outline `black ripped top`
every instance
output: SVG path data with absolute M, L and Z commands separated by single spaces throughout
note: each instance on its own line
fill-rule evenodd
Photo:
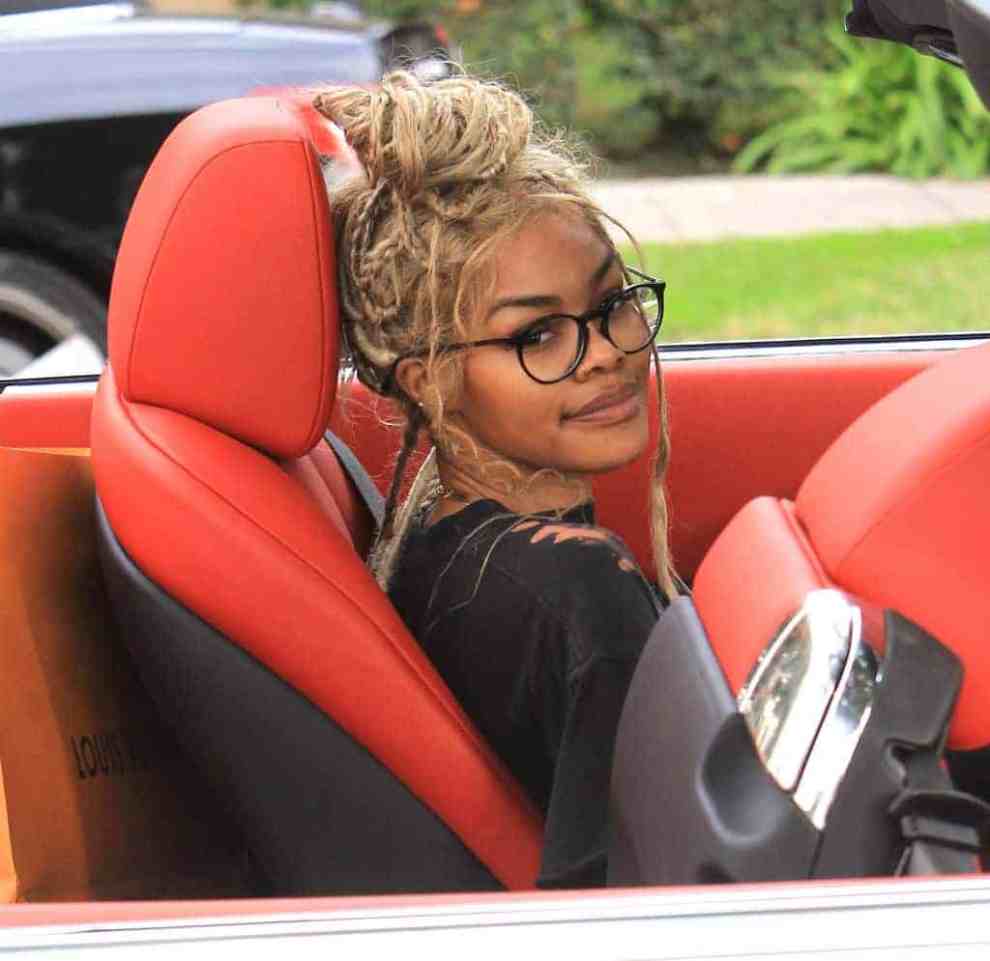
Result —
M 620 711 L 637 659 L 665 601 L 645 579 L 622 540 L 594 524 L 593 507 L 584 504 L 562 515 L 516 515 L 492 500 L 474 502 L 429 527 L 414 526 L 405 545 L 389 591 L 394 604 L 470 717 L 545 814 L 546 822 L 540 884 L 547 887 L 604 885 L 606 873 L 606 818 L 613 745 Z

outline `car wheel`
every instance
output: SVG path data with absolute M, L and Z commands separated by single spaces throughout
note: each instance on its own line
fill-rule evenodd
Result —
M 106 352 L 106 307 L 99 297 L 81 282 L 63 270 L 33 256 L 0 249 L 0 376 L 11 376 L 31 361 L 72 335 L 81 333 L 89 337 L 101 352 Z

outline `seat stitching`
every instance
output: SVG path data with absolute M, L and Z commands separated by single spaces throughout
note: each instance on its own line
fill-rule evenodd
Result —
M 319 215 L 312 168 L 308 151 L 305 143 L 300 140 L 309 188 L 309 193 L 315 249 L 317 254 L 321 312 L 320 335 L 320 381 L 319 394 L 320 400 L 313 415 L 311 426 L 307 434 L 306 443 L 307 450 L 316 444 L 321 434 L 321 412 L 325 411 L 327 418 L 330 412 L 325 406 L 325 400 L 327 384 L 327 369 L 330 365 L 326 362 L 327 338 L 328 333 L 326 318 L 327 300 L 320 241 L 318 226 Z

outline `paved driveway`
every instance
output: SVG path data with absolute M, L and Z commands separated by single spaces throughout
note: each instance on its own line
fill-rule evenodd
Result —
M 968 221 L 990 221 L 990 181 L 904 180 L 878 174 L 847 177 L 797 176 L 760 176 L 661 178 L 621 181 L 599 181 L 593 191 L 602 208 L 626 225 L 639 240 L 665 242 L 710 240 L 728 236 L 768 236 L 865 229 L 900 228 Z

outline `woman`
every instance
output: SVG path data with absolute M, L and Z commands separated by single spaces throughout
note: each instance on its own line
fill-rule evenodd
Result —
M 522 99 L 498 85 L 461 76 L 427 85 L 402 72 L 387 76 L 379 89 L 336 89 L 318 95 L 316 108 L 343 128 L 367 175 L 335 188 L 331 200 L 337 232 L 343 324 L 359 377 L 374 390 L 394 398 L 408 422 L 372 566 L 407 623 L 478 727 L 547 815 L 540 883 L 547 886 L 604 884 L 608 785 L 616 724 L 635 663 L 660 610 L 675 591 L 666 545 L 666 516 L 661 480 L 668 455 L 662 393 L 660 438 L 652 509 L 659 591 L 648 584 L 620 539 L 594 524 L 591 477 L 633 461 L 649 444 L 649 364 L 662 313 L 663 285 L 626 267 L 603 226 L 603 215 L 587 197 L 582 168 L 561 141 L 540 136 Z M 401 507 L 398 503 L 404 467 L 423 430 L 434 448 Z

